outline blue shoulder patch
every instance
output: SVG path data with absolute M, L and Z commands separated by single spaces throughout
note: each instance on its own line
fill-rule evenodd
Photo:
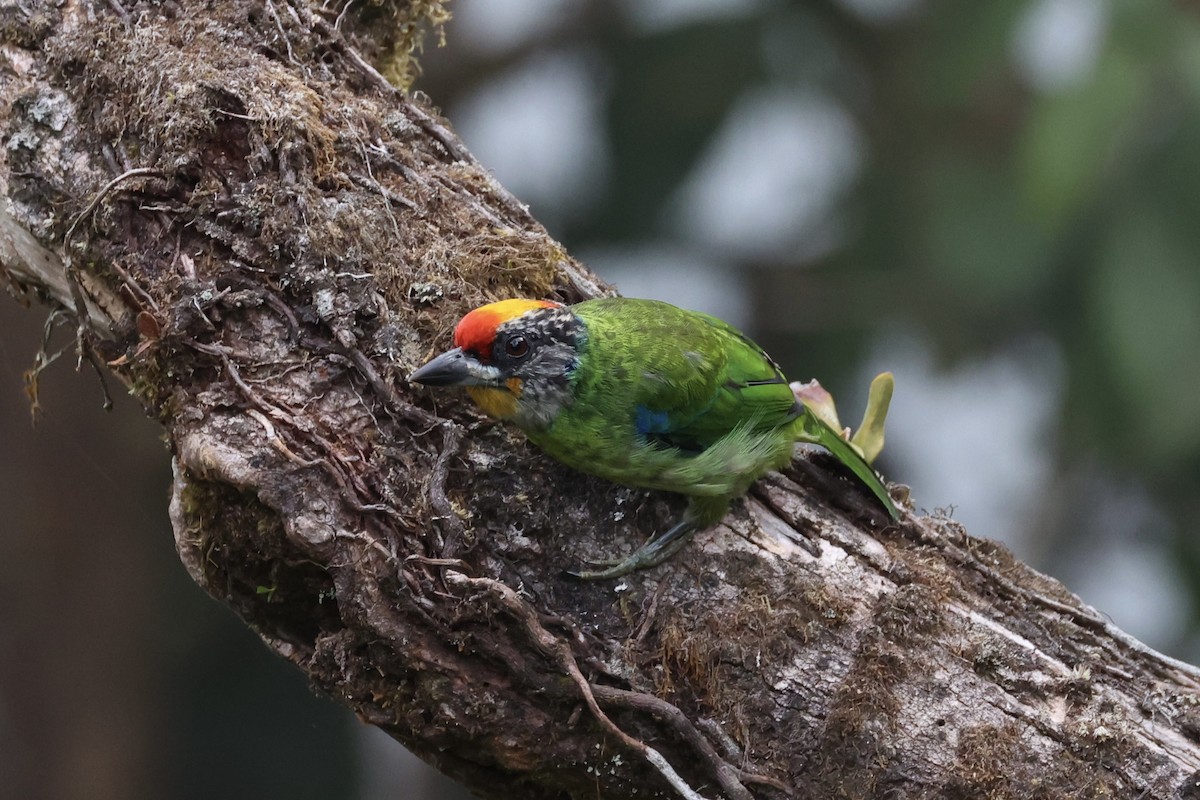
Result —
M 671 431 L 668 413 L 663 411 L 654 411 L 639 405 L 636 409 L 635 425 L 638 433 L 644 436 L 647 435 L 667 433 Z

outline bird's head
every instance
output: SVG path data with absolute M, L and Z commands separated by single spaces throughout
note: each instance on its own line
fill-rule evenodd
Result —
M 412 374 L 409 380 L 431 386 L 464 386 L 477 404 L 491 416 L 511 421 L 525 429 L 545 427 L 572 398 L 571 378 L 576 367 L 585 331 L 582 322 L 567 307 L 548 301 L 521 299 L 509 299 L 479 307 L 462 318 L 454 332 L 454 348 L 438 356 Z

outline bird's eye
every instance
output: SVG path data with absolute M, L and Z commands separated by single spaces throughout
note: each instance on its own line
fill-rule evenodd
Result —
M 505 346 L 505 351 L 508 356 L 514 358 L 522 358 L 528 355 L 529 351 L 529 344 L 526 338 L 522 336 L 513 336 L 506 341 Z

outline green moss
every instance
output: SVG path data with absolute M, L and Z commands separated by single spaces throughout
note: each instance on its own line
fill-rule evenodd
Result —
M 287 539 L 279 515 L 260 501 L 256 494 L 221 483 L 190 478 L 182 490 L 180 501 L 184 530 L 194 537 L 187 546 L 204 554 L 205 589 L 249 619 L 264 636 L 293 644 L 302 652 L 311 652 L 318 637 L 343 628 L 336 603 L 326 601 L 335 594 L 331 575 L 295 549 Z
M 392 7 L 392 24 L 396 32 L 389 51 L 383 62 L 383 75 L 394 85 L 408 92 L 420 71 L 418 55 L 422 52 L 427 35 L 431 33 L 436 37 L 439 47 L 445 44 L 445 25 L 452 19 L 445 0 L 410 0 L 396 4 L 389 3 L 384 0 L 374 0 L 373 5 L 382 8 Z

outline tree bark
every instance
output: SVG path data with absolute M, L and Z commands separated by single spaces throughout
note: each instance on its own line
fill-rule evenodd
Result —
M 562 573 L 585 559 L 624 554 L 682 510 L 680 498 L 617 487 L 568 471 L 529 447 L 518 434 L 484 419 L 463 399 L 410 386 L 404 376 L 447 343 L 454 320 L 484 299 L 530 295 L 570 302 L 606 293 L 470 155 L 434 110 L 392 87 L 358 54 L 386 52 L 394 18 L 411 25 L 426 3 L 368 5 L 376 19 L 342 18 L 297 0 L 238 1 L 210 5 L 29 2 L 1 10 L 3 162 L 0 166 L 0 272 L 14 290 L 73 313 L 84 356 L 118 376 L 164 426 L 175 461 L 170 514 L 181 559 L 193 578 L 327 693 L 484 797 L 1200 798 L 1200 671 L 1141 646 L 1056 583 L 943 517 L 909 514 L 892 526 L 865 493 L 821 455 L 802 454 L 787 471 L 764 478 L 732 512 L 665 566 L 612 583 L 578 583 Z

